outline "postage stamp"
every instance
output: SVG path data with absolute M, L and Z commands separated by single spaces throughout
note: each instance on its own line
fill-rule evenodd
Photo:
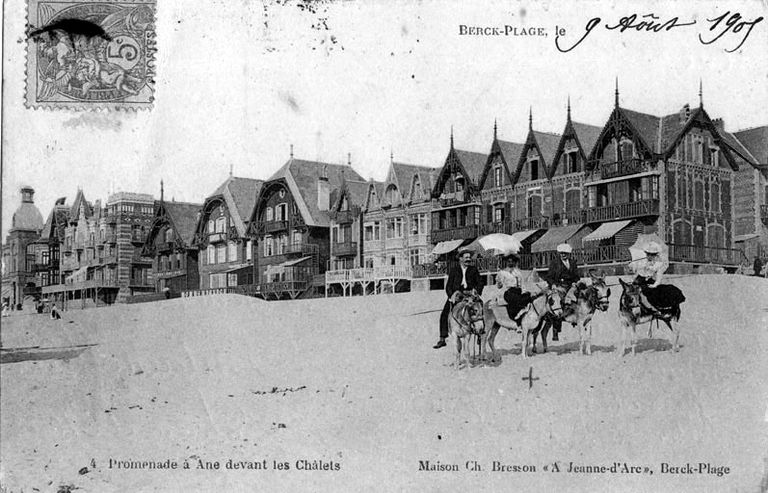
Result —
M 28 11 L 26 93 L 26 106 L 35 108 L 62 109 L 139 109 L 152 107 L 154 94 L 155 13 L 156 5 L 155 0 L 131 0 L 106 2 L 93 0 L 64 1 L 28 0 Z

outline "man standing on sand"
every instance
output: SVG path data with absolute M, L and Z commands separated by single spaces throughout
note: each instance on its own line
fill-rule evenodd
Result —
M 551 285 L 559 286 L 568 290 L 563 301 L 564 306 L 563 315 L 566 316 L 566 309 L 576 301 L 575 291 L 576 289 L 576 284 L 580 279 L 578 268 L 575 260 L 571 256 L 572 248 L 568 243 L 564 243 L 557 246 L 557 250 L 558 256 L 552 259 L 544 279 Z M 562 320 L 556 317 L 553 322 L 553 341 L 559 341 L 559 333 L 562 331 Z
M 472 250 L 462 249 L 458 253 L 459 264 L 454 266 L 450 269 L 446 283 L 446 293 L 448 297 L 440 316 L 440 339 L 433 347 L 437 349 L 447 346 L 445 340 L 448 335 L 448 318 L 450 315 L 450 311 L 455 301 L 457 294 L 462 291 L 473 291 L 478 295 L 482 294 L 483 286 L 482 278 L 477 268 L 471 265 L 472 257 Z

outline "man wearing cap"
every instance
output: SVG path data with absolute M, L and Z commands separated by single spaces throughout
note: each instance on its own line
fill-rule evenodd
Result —
M 478 295 L 482 294 L 483 286 L 482 278 L 477 268 L 471 265 L 472 255 L 472 251 L 467 249 L 460 249 L 458 256 L 459 264 L 451 267 L 446 284 L 446 293 L 448 298 L 443 308 L 440 318 L 440 340 L 434 345 L 434 349 L 438 349 L 446 346 L 445 340 L 448 335 L 448 318 L 450 315 L 450 311 L 456 299 L 458 293 L 462 291 L 473 291 Z
M 641 259 L 636 262 L 635 270 L 636 276 L 634 283 L 641 286 L 641 293 L 640 298 L 641 304 L 651 312 L 656 314 L 660 313 L 648 299 L 648 294 L 652 295 L 652 290 L 659 286 L 666 266 L 660 257 L 661 248 L 656 242 L 650 242 L 644 249 L 646 257 Z
M 578 268 L 575 261 L 571 256 L 572 248 L 568 243 L 563 243 L 557 246 L 557 250 L 558 256 L 551 260 L 547 273 L 542 277 L 551 285 L 560 286 L 568 290 L 563 302 L 564 306 L 564 315 L 567 311 L 568 306 L 576 302 L 576 284 L 580 279 Z M 553 323 L 553 341 L 559 340 L 559 333 L 562 327 L 562 320 L 556 318 Z

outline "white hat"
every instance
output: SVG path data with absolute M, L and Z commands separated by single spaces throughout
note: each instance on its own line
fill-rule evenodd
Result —
M 570 253 L 572 252 L 572 248 L 569 244 L 565 243 L 564 243 L 557 245 L 557 252 L 560 253 Z
M 651 242 L 645 247 L 644 252 L 647 254 L 658 254 L 662 251 L 661 250 L 660 246 L 655 242 Z

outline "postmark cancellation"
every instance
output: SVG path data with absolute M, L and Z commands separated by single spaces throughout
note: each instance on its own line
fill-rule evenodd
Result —
M 139 109 L 152 107 L 154 94 L 155 17 L 156 9 L 155 0 L 82 0 L 72 1 L 28 0 L 28 24 L 26 86 L 26 106 L 34 108 L 63 109 Z

